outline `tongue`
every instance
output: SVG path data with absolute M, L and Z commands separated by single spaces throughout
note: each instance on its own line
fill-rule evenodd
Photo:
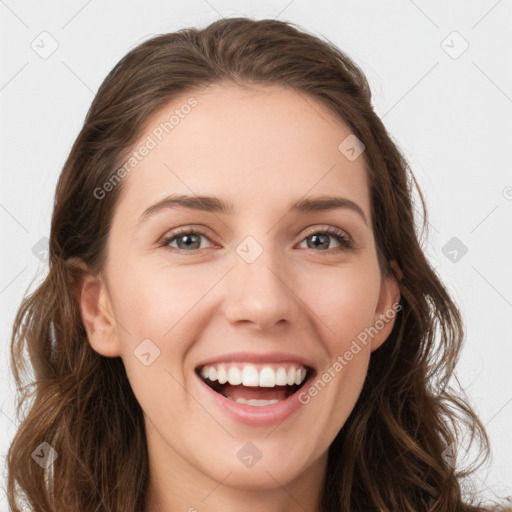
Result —
M 239 398 L 242 398 L 246 400 L 253 399 L 271 400 L 275 399 L 279 400 L 283 400 L 287 398 L 288 390 L 288 386 L 276 386 L 272 388 L 256 387 L 246 387 L 242 385 L 238 385 L 236 386 L 226 383 L 223 390 L 223 394 L 235 400 Z

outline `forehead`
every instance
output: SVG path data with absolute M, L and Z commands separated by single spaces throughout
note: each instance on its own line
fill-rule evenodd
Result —
M 304 196 L 321 195 L 342 195 L 358 203 L 370 219 L 369 193 L 364 155 L 350 161 L 340 149 L 340 145 L 351 133 L 350 127 L 315 98 L 282 86 L 240 85 L 221 83 L 180 95 L 158 111 L 146 122 L 142 134 L 131 150 L 141 153 L 144 146 L 150 148 L 127 175 L 122 202 L 131 212 L 140 211 L 156 200 L 170 193 L 208 195 L 229 198 L 236 208 L 249 207 L 269 211 Z

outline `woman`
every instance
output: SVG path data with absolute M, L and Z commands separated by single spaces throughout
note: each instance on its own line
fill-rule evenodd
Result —
M 22 492 L 33 510 L 153 512 L 168 510 L 238 510 L 381 511 L 476 511 L 484 508 L 464 502 L 456 454 L 463 450 L 458 434 L 462 426 L 478 437 L 488 454 L 488 440 L 483 426 L 468 404 L 446 388 L 461 349 L 463 333 L 459 312 L 421 250 L 415 229 L 411 199 L 413 175 L 372 108 L 367 80 L 355 64 L 337 48 L 283 21 L 223 18 L 202 30 L 189 29 L 156 37 L 136 47 L 119 62 L 101 85 L 60 177 L 51 226 L 49 276 L 22 304 L 15 322 L 12 344 L 14 378 L 22 386 L 23 348 L 28 349 L 35 376 L 34 400 L 8 452 L 8 499 L 13 511 Z

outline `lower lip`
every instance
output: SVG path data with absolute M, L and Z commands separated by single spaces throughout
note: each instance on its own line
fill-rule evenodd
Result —
M 289 397 L 276 403 L 265 406 L 252 406 L 244 404 L 240 404 L 223 396 L 209 387 L 201 378 L 197 377 L 201 385 L 201 389 L 206 393 L 208 400 L 215 404 L 222 412 L 232 419 L 236 421 L 247 425 L 260 427 L 273 426 L 282 422 L 296 411 L 303 405 L 299 400 L 299 393 L 304 390 L 308 384 L 309 378 L 299 390 Z

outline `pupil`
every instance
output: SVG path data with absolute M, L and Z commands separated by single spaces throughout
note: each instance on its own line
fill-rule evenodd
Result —
M 326 243 L 320 243 L 320 245 L 327 246 L 328 246 L 328 237 L 325 235 L 313 235 L 310 237 L 313 241 L 313 247 L 318 247 L 319 245 L 314 243 L 314 241 L 319 239 L 319 237 L 324 237 L 326 241 Z
M 191 237 L 197 237 L 197 235 L 189 234 L 185 235 L 182 235 L 179 240 L 187 240 L 187 238 L 190 242 Z M 187 243 L 183 244 L 178 244 L 182 246 L 185 245 L 185 246 L 190 248 L 191 246 L 191 244 Z M 194 243 L 192 240 L 192 244 Z

